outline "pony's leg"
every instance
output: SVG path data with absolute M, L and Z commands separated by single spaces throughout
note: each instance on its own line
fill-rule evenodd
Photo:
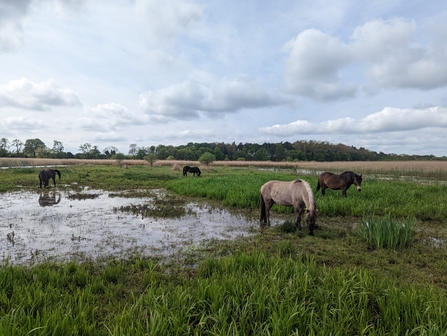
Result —
M 266 205 L 265 213 L 266 219 L 266 225 L 269 226 L 270 226 L 270 210 L 274 203 L 271 199 Z
M 296 215 L 296 225 L 297 229 L 302 230 L 301 223 L 301 217 L 302 209 L 303 208 L 299 207 L 295 209 Z
M 343 187 L 342 190 L 342 195 L 343 197 L 347 197 L 347 194 L 346 189 L 347 191 L 346 187 Z
M 42 188 L 42 180 L 39 176 L 40 187 L 38 188 Z
M 56 187 L 56 184 L 55 179 L 56 181 L 55 177 L 52 178 L 53 180 L 54 187 Z
M 261 201 L 260 218 L 260 223 L 261 225 L 266 224 L 266 212 L 265 208 L 266 209 L 264 201 L 261 196 Z
M 324 183 L 321 187 L 321 191 L 322 195 L 325 195 L 326 186 Z

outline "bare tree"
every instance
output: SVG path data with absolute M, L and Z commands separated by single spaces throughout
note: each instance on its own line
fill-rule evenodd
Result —
M 129 150 L 128 154 L 134 157 L 135 157 L 138 151 L 138 147 L 137 144 L 132 144 L 129 146 Z
M 18 139 L 14 139 L 12 142 L 12 146 L 16 148 L 15 149 L 16 155 L 18 155 L 22 152 L 22 148 L 24 144 L 23 143 L 22 141 Z
M 64 147 L 62 142 L 55 140 L 53 146 L 52 151 L 57 159 L 63 156 L 64 154 Z
M 84 158 L 88 158 L 88 155 L 92 147 L 91 143 L 86 143 L 81 145 L 80 144 L 79 150 L 81 151 Z

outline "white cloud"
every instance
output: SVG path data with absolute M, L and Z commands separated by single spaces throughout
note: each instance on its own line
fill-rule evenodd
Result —
M 23 20 L 27 13 L 32 0 L 2 0 L 0 3 L 0 51 L 6 52 L 16 50 L 22 46 L 23 42 Z
M 143 125 L 147 123 L 147 117 L 134 114 L 126 107 L 116 103 L 108 103 L 104 104 L 100 104 L 95 107 L 85 107 L 86 117 L 80 117 L 75 121 L 81 129 L 89 131 L 108 132 L 123 130 L 123 127 L 131 125 Z
M 48 127 L 46 123 L 39 119 L 34 118 L 27 116 L 29 117 L 7 117 L 1 120 L 0 121 L 0 128 L 4 131 L 18 130 L 21 131 L 29 131 L 46 129 Z
M 177 131 L 168 131 L 161 133 L 152 133 L 149 137 L 150 139 L 159 141 L 162 140 L 164 141 L 177 140 L 179 139 L 183 141 L 190 142 L 193 140 L 196 141 L 209 139 L 209 137 L 213 137 L 216 133 L 214 129 L 199 129 L 201 128 L 193 130 L 189 129 L 176 132 Z
M 389 20 L 375 20 L 367 22 L 361 26 L 356 27 L 352 33 L 350 47 L 353 53 L 359 60 L 373 64 L 385 61 L 389 58 L 401 53 L 406 50 L 409 44 L 413 42 L 417 28 L 415 21 L 402 18 L 394 18 Z
M 218 118 L 222 117 L 227 113 L 233 113 L 242 109 L 246 109 L 273 106 L 289 103 L 291 99 L 283 95 L 264 89 L 256 80 L 243 76 L 235 80 L 231 81 L 224 79 L 218 82 L 208 83 L 203 83 L 195 81 L 185 81 L 160 90 L 148 92 L 140 95 L 140 109 L 150 117 L 153 122 L 168 122 L 176 120 L 192 120 L 200 118 L 202 112 L 212 118 Z
M 344 77 L 342 81 L 342 72 L 353 66 L 360 65 L 365 71 L 367 82 L 365 88 L 366 92 L 376 93 L 381 90 L 389 88 L 416 88 L 425 90 L 447 86 L 447 49 L 445 44 L 440 44 L 438 35 L 435 42 L 422 44 L 417 43 L 416 38 L 417 26 L 414 20 L 402 18 L 394 18 L 389 20 L 376 20 L 370 21 L 354 29 L 349 43 L 345 43 L 316 29 L 309 29 L 302 32 L 295 38 L 285 44 L 283 48 L 289 55 L 286 61 L 284 82 L 286 91 L 321 101 L 351 98 L 356 94 L 361 83 L 347 83 Z
M 356 28 L 353 33 L 351 47 L 354 55 L 360 60 L 365 62 L 368 67 L 366 73 L 371 82 L 370 89 L 382 89 L 391 87 L 404 88 L 410 88 L 431 89 L 447 85 L 447 65 L 445 61 L 447 54 L 447 48 L 442 44 L 417 45 L 415 38 L 417 27 L 415 21 L 402 18 L 395 18 L 390 20 L 374 20 Z
M 201 6 L 194 3 L 178 0 L 162 1 L 164 0 L 136 0 L 135 9 L 142 25 L 149 36 L 156 40 L 171 39 L 188 31 L 197 22 L 201 19 L 203 10 Z
M 440 107 L 436 107 L 424 109 L 403 109 L 386 107 L 382 111 L 366 116 L 365 118 L 357 119 L 347 117 L 318 123 L 311 123 L 305 120 L 298 120 L 289 124 L 278 125 L 260 128 L 259 132 L 267 134 L 272 134 L 280 136 L 319 134 L 342 134 L 392 132 L 418 130 L 431 127 L 443 128 L 447 128 L 447 108 Z
M 46 110 L 56 106 L 80 106 L 80 101 L 76 92 L 68 88 L 64 88 L 55 83 L 54 80 L 50 79 L 44 82 L 35 83 L 26 78 L 23 78 L 9 82 L 7 85 L 0 84 L 0 106 L 7 106 L 35 110 Z
M 308 29 L 299 34 L 297 37 L 286 43 L 283 48 L 285 52 L 289 52 L 289 56 L 286 62 L 285 85 L 286 91 L 310 97 L 317 100 L 330 100 L 351 97 L 355 95 L 357 89 L 355 85 L 349 84 L 342 84 L 340 80 L 340 72 L 342 68 L 351 62 L 352 58 L 348 47 L 338 40 L 315 29 Z
M 0 0 L 0 51 L 9 52 L 18 50 L 24 44 L 24 22 L 28 14 L 31 12 L 33 4 L 38 8 L 45 4 L 52 4 L 56 12 L 60 13 L 65 11 L 68 9 L 71 11 L 78 11 L 82 8 L 84 8 L 86 0 L 4 0 Z
M 447 9 L 441 2 L 414 3 L 410 6 L 400 0 L 380 1 L 362 4 L 347 0 L 337 0 L 328 4 L 321 0 L 288 1 L 263 3 L 234 1 L 214 2 L 195 0 L 120 0 L 111 2 L 86 0 L 0 0 L 0 66 L 2 79 L 0 85 L 0 129 L 9 139 L 37 137 L 50 142 L 55 138 L 76 149 L 79 142 L 109 141 L 108 145 L 127 148 L 127 144 L 146 141 L 143 145 L 217 141 L 234 142 L 274 142 L 284 140 L 314 139 L 376 148 L 401 148 L 395 152 L 426 152 L 434 148 L 430 139 L 439 143 L 435 154 L 445 155 L 444 135 L 433 136 L 435 130 L 444 132 L 442 106 L 446 106 L 447 62 Z

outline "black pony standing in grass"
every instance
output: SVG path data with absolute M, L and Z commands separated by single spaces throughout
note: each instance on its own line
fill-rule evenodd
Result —
M 183 169 L 183 176 L 187 176 L 187 173 L 193 173 L 194 177 L 197 174 L 198 177 L 200 177 L 201 173 L 200 169 L 198 167 L 194 167 L 186 166 Z
M 59 179 L 61 178 L 61 174 L 59 170 L 53 169 L 45 169 L 40 172 L 38 176 L 39 178 L 40 184 L 40 188 L 42 188 L 42 183 L 43 183 L 45 188 L 47 188 L 49 183 L 49 180 L 52 179 L 54 184 L 54 188 L 56 185 L 55 178 L 57 173 L 58 177 L 59 175 Z

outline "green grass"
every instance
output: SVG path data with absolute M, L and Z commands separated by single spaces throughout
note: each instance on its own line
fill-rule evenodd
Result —
M 409 246 L 415 234 L 415 221 L 408 219 L 401 222 L 397 222 L 389 215 L 381 217 L 369 216 L 360 222 L 358 227 L 358 231 L 362 238 L 363 238 L 372 246 L 379 248 L 392 248 L 390 249 L 403 248 Z
M 306 180 L 314 189 L 319 216 L 335 217 L 340 216 L 353 216 L 361 218 L 370 214 L 374 214 L 380 216 L 388 214 L 398 218 L 411 217 L 425 221 L 444 221 L 447 217 L 447 185 L 439 183 L 427 184 L 416 182 L 411 183 L 398 180 L 390 180 L 384 181 L 376 179 L 370 179 L 364 175 L 363 188 L 362 192 L 357 192 L 353 186 L 347 191 L 348 197 L 342 197 L 341 191 L 333 190 L 326 190 L 326 195 L 322 196 L 320 192 L 316 193 L 317 175 L 299 175 L 288 172 L 262 172 L 255 169 L 241 169 L 225 170 L 221 169 L 216 173 L 197 179 L 175 179 L 167 182 L 167 188 L 181 195 L 203 197 L 219 201 L 228 206 L 243 208 L 258 209 L 260 205 L 259 191 L 261 186 L 266 182 L 273 179 L 289 181 L 298 178 Z M 290 207 L 283 207 L 275 205 L 272 212 L 290 213 L 294 210 Z
M 363 191 L 359 193 L 354 188 L 348 189 L 348 198 L 343 198 L 340 191 L 327 190 L 326 195 L 317 194 L 318 220 L 314 238 L 294 228 L 291 208 L 274 206 L 272 215 L 287 219 L 283 224 L 263 229 L 253 236 L 225 242 L 214 242 L 191 250 L 168 262 L 135 257 L 129 260 L 88 261 L 81 263 L 47 263 L 31 267 L 4 265 L 0 268 L 0 335 L 280 335 L 447 335 L 447 245 L 447 189 L 442 183 L 427 184 L 415 181 L 401 181 L 398 177 L 386 181 L 364 175 Z M 315 188 L 317 175 L 297 175 L 290 171 L 263 171 L 253 168 L 217 168 L 203 173 L 201 178 L 183 177 L 169 167 L 145 167 L 71 166 L 60 168 L 63 176 L 57 188 L 75 189 L 84 186 L 118 193 L 125 190 L 133 194 L 144 195 L 146 189 L 167 188 L 183 198 L 201 197 L 257 215 L 259 207 L 259 187 L 270 179 L 289 180 L 302 177 Z M 400 235 L 389 231 L 406 222 L 406 218 L 415 218 L 417 227 L 410 243 L 385 243 L 386 249 L 367 242 L 357 233 L 358 223 L 385 222 L 385 228 L 380 228 L 381 242 L 391 235 Z M 0 191 L 6 191 L 38 188 L 38 169 L 1 170 L 3 182 Z
M 441 289 L 428 286 L 403 286 L 384 277 L 376 277 L 359 269 L 342 270 L 319 267 L 313 258 L 294 259 L 290 257 L 270 256 L 260 252 L 238 254 L 220 259 L 210 258 L 203 261 L 194 273 L 169 269 L 152 262 L 137 258 L 127 261 L 110 261 L 100 265 L 70 263 L 61 265 L 45 264 L 31 268 L 4 266 L 0 271 L 0 335 L 154 335 L 226 335 L 230 334 L 251 335 L 400 335 L 412 334 L 441 335 L 447 330 L 445 293 Z

